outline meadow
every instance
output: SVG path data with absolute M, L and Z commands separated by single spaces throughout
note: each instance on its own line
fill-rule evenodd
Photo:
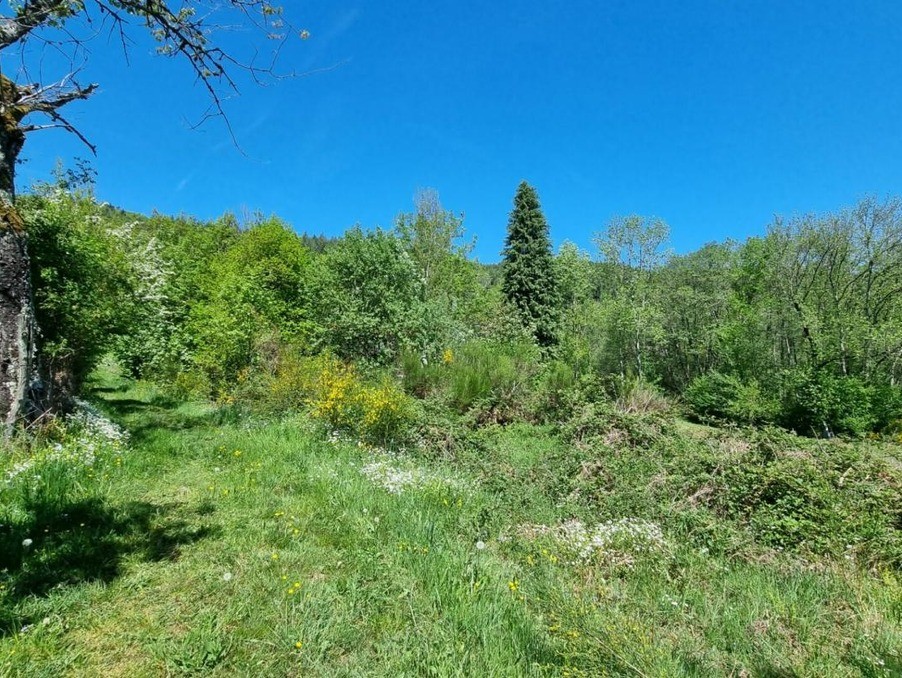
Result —
M 107 363 L 89 382 L 92 401 L 113 422 L 98 433 L 90 465 L 44 460 L 5 483 L 0 526 L 0 674 L 12 676 L 223 675 L 552 676 L 890 676 L 902 673 L 902 591 L 899 526 L 891 524 L 902 481 L 899 446 L 879 442 L 814 441 L 775 431 L 720 430 L 665 417 L 623 413 L 595 433 L 525 423 L 447 428 L 442 446 L 426 440 L 405 449 L 386 449 L 356 440 L 302 414 L 272 418 L 243 416 L 232 407 L 174 398 L 153 385 L 128 379 Z

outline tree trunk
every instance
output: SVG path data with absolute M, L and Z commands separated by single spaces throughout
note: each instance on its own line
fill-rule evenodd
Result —
M 24 141 L 24 136 L 16 121 L 4 111 L 0 118 L 0 422 L 7 436 L 14 424 L 27 413 L 30 387 L 33 371 L 32 363 L 35 335 L 34 313 L 30 280 L 30 267 L 23 224 L 14 204 L 14 181 L 15 163 Z

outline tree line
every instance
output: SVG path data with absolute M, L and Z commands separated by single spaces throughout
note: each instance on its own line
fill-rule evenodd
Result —
M 595 237 L 593 253 L 566 242 L 554 253 L 536 190 L 524 182 L 516 191 L 500 267 L 472 260 L 461 216 L 443 207 L 435 190 L 419 192 L 412 211 L 401 213 L 390 229 L 356 227 L 334 239 L 299 235 L 277 217 L 255 216 L 241 223 L 231 214 L 208 223 L 185 217 L 133 215 L 96 203 L 89 190 L 49 185 L 21 198 L 18 206 L 28 226 L 41 348 L 56 390 L 74 392 L 102 356 L 112 353 L 133 374 L 213 397 L 227 398 L 257 373 L 273 372 L 287 353 L 310 355 L 328 353 L 346 362 L 398 374 L 412 364 L 429 365 L 478 345 L 490 355 L 521 351 L 533 356 L 535 382 L 554 372 L 568 389 L 594 382 L 611 398 L 641 388 L 681 401 L 694 418 L 747 424 L 774 423 L 811 435 L 888 431 L 902 420 L 902 201 L 869 199 L 835 214 L 774 220 L 764 235 L 737 242 L 711 243 L 690 254 L 673 255 L 665 222 L 636 215 L 614 219 Z

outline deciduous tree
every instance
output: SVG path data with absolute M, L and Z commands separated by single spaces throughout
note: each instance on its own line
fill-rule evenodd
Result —
M 61 128 L 90 143 L 60 112 L 68 103 L 89 98 L 97 89 L 97 84 L 79 82 L 78 69 L 87 54 L 85 46 L 94 37 L 111 33 L 126 48 L 134 31 L 147 31 L 157 43 L 158 54 L 182 58 L 210 97 L 210 114 L 221 114 L 224 94 L 237 88 L 236 74 L 243 71 L 256 79 L 272 72 L 271 61 L 242 60 L 240 56 L 223 48 L 216 39 L 216 32 L 227 26 L 253 27 L 265 38 L 272 38 L 280 45 L 291 33 L 282 16 L 282 8 L 265 0 L 199 0 L 176 3 L 165 0 L 23 0 L 4 4 L 8 9 L 0 17 L 0 218 L 0 418 L 7 429 L 39 399 L 40 383 L 32 366 L 36 333 L 25 228 L 15 208 L 15 165 L 28 133 L 49 128 Z M 37 64 L 43 77 L 45 53 L 68 58 L 69 67 L 53 80 L 34 79 L 28 64 Z

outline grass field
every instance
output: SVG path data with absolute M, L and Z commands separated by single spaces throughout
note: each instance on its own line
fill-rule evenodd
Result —
M 732 514 L 707 496 L 720 496 L 717 481 L 739 483 L 742 478 L 709 472 L 710 484 L 691 482 L 701 450 L 726 469 L 746 447 L 706 428 L 676 424 L 669 446 L 642 448 L 615 434 L 602 449 L 576 445 L 551 428 L 521 424 L 473 431 L 453 452 L 425 450 L 390 453 L 331 436 L 303 418 L 271 422 L 231 418 L 207 404 L 170 402 L 151 387 L 106 374 L 96 382 L 93 400 L 132 434 L 124 453 L 63 493 L 36 490 L 7 497 L 0 520 L 0 545 L 7 549 L 0 578 L 0 674 L 7 676 L 147 676 L 170 675 L 307 676 L 902 676 L 902 582 L 883 535 L 861 523 L 862 541 L 836 556 L 828 539 L 797 542 L 787 537 L 818 526 L 794 525 L 767 533 L 760 513 Z M 873 443 L 837 444 L 837 456 L 864 455 L 878 472 L 857 479 L 851 465 L 838 486 L 871 483 L 862 498 L 899 484 L 898 449 Z M 789 456 L 818 452 L 800 441 Z

